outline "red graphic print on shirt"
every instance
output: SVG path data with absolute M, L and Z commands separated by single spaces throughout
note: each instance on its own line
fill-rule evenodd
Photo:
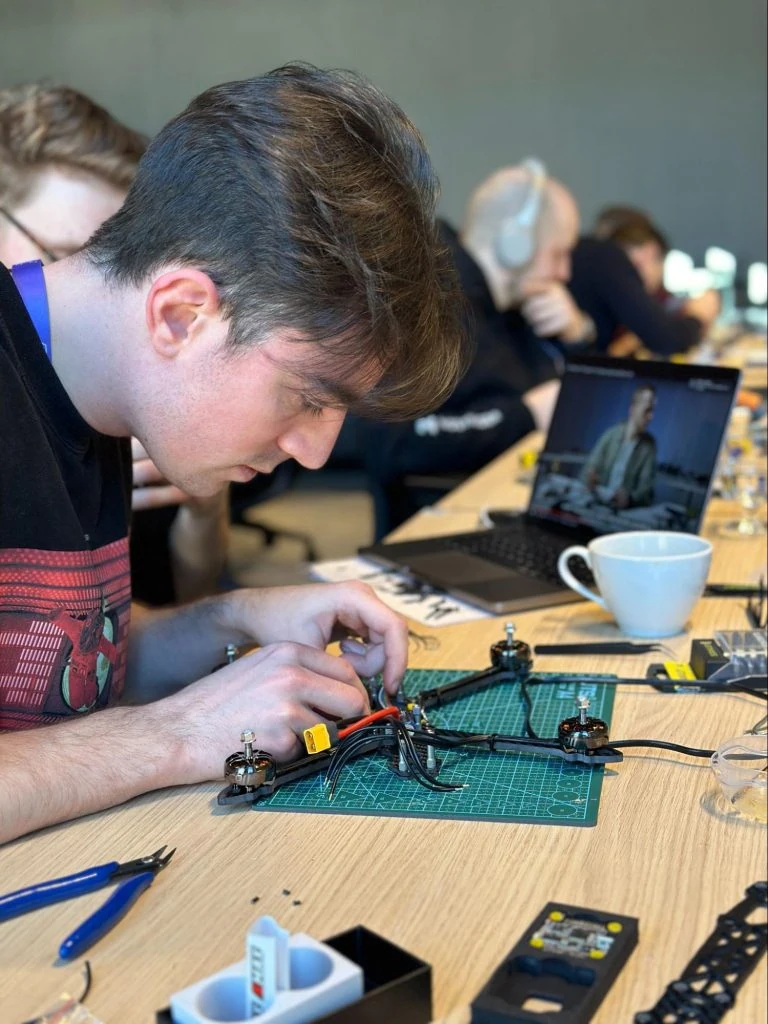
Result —
M 116 702 L 122 691 L 125 673 L 126 643 L 130 610 L 130 579 L 127 537 L 94 551 L 54 552 L 25 549 L 0 550 L 0 729 L 22 728 L 54 721 Z

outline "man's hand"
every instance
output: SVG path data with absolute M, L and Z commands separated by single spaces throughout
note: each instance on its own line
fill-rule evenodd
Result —
M 362 639 L 363 643 L 349 639 L 343 646 L 345 658 L 361 678 L 382 673 L 385 687 L 390 694 L 397 691 L 406 670 L 408 641 L 406 622 L 382 602 L 366 584 L 355 582 L 234 591 L 228 596 L 225 623 L 238 631 L 242 641 L 254 640 L 262 645 L 287 641 L 304 644 L 322 651 L 332 641 L 353 637 Z
M 283 761 L 301 754 L 303 730 L 321 721 L 362 716 L 369 708 L 367 694 L 351 666 L 345 660 L 299 644 L 280 644 L 267 647 L 203 678 L 166 699 L 140 706 L 111 708 L 58 725 L 0 734 L 0 843 L 41 827 L 99 810 L 156 788 L 223 779 L 225 759 L 240 746 L 240 733 L 246 729 L 254 730 L 257 746 Z M 58 753 L 55 760 L 47 756 L 52 743 Z
M 705 330 L 711 326 L 719 314 L 721 306 L 719 292 L 710 289 L 697 296 L 688 299 L 682 306 L 682 312 L 686 315 L 694 317 L 702 322 Z
M 620 487 L 613 496 L 611 503 L 616 509 L 621 510 L 628 508 L 629 504 L 629 495 L 625 488 Z
M 188 500 L 189 496 L 179 488 L 171 484 L 165 479 L 149 457 L 146 451 L 136 438 L 132 438 L 133 478 L 132 505 L 133 511 L 179 504 Z
M 556 337 L 567 343 L 577 343 L 593 340 L 594 326 L 592 320 L 581 311 L 567 288 L 558 281 L 532 281 L 525 288 L 525 298 L 521 307 L 521 312 L 531 325 L 535 333 L 541 337 Z
M 560 389 L 560 380 L 550 380 L 531 389 L 522 396 L 522 401 L 528 408 L 534 420 L 536 429 L 540 431 L 547 431 L 549 427 Z
M 194 683 L 158 705 L 184 725 L 187 736 L 185 755 L 190 782 L 222 778 L 225 758 L 238 748 L 240 732 L 250 728 L 255 734 L 254 746 L 270 753 L 280 761 L 293 759 L 303 752 L 303 731 L 319 722 L 363 716 L 370 710 L 366 690 L 352 667 L 346 660 L 308 646 L 294 643 L 271 644 Z

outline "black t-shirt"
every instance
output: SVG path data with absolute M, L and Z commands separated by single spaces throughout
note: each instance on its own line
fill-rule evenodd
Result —
M 580 239 L 572 254 L 572 273 L 569 288 L 579 307 L 593 319 L 597 333 L 595 346 L 598 351 L 605 351 L 619 330 L 629 331 L 638 336 L 646 348 L 659 355 L 669 355 L 685 351 L 699 342 L 702 334 L 702 323 L 694 317 L 673 314 L 664 309 L 661 303 L 646 291 L 639 274 L 624 251 L 612 242 L 587 237 Z
M 124 682 L 131 592 L 128 553 L 131 466 L 129 441 L 100 435 L 80 417 L 51 365 L 8 271 L 0 264 L 0 730 L 35 726 L 116 702 Z

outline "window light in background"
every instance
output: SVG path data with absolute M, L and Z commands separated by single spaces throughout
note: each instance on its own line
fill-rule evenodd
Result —
M 711 271 L 704 267 L 699 268 L 695 267 L 689 272 L 689 281 L 688 294 L 692 296 L 698 296 L 711 289 L 716 287 L 715 278 Z
M 763 262 L 757 262 L 750 265 L 747 272 L 747 292 L 749 307 L 746 311 L 746 320 L 749 325 L 760 332 L 768 332 L 768 309 L 766 305 L 768 301 L 768 266 Z
M 750 265 L 747 272 L 747 294 L 750 305 L 755 306 L 765 306 L 768 301 L 768 265 L 765 263 L 757 262 Z
M 705 267 L 712 277 L 712 286 L 720 292 L 721 300 L 721 310 L 718 318 L 721 323 L 729 323 L 738 318 L 736 306 L 736 299 L 735 288 L 737 261 L 734 254 L 720 247 L 709 247 L 705 253 Z
M 694 262 L 691 256 L 679 250 L 671 249 L 664 260 L 663 282 L 665 290 L 673 295 L 686 296 L 690 294 L 691 288 L 691 277 L 694 271 Z

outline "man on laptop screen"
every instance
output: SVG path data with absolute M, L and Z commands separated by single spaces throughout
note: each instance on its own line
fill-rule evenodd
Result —
M 691 532 L 697 531 L 733 395 L 732 381 L 718 379 L 709 368 L 689 368 L 672 376 L 660 376 L 658 364 L 639 363 L 630 369 L 619 362 L 615 367 L 573 362 L 568 369 L 545 449 L 542 456 L 529 512 L 547 519 L 586 525 L 600 533 L 631 529 L 670 529 Z

